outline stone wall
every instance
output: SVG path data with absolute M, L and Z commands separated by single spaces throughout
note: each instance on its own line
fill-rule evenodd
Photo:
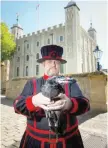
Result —
M 6 88 L 6 83 L 9 79 L 9 75 L 10 61 L 8 60 L 3 61 L 5 62 L 0 63 L 1 65 L 1 74 L 0 72 L 1 76 L 0 74 L 1 82 L 1 94 L 5 94 Z
M 108 91 L 108 87 L 107 82 L 108 84 L 107 74 L 106 74 L 102 72 L 96 72 L 92 73 L 77 74 L 69 75 L 65 75 L 67 76 L 71 76 L 76 79 L 82 91 L 85 96 L 86 97 L 90 100 L 91 108 L 91 109 L 95 109 L 105 111 L 107 111 L 107 99 Z M 32 78 L 17 78 L 19 79 L 15 79 L 8 81 L 7 80 L 6 89 L 6 95 L 8 98 L 15 99 L 21 92 L 24 86 L 24 85 L 27 81 L 28 80 Z

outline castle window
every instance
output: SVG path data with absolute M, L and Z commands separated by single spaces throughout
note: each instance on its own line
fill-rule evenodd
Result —
M 39 65 L 36 65 L 36 75 L 40 74 L 39 73 Z
M 29 44 L 27 44 L 27 49 L 29 49 Z
M 26 58 L 27 61 L 29 61 L 29 55 L 27 55 Z
M 39 42 L 37 42 L 37 46 L 39 46 Z
M 19 67 L 17 67 L 17 76 L 19 76 Z
M 39 53 L 36 54 L 36 59 L 39 59 Z
M 27 46 L 27 42 L 29 41 L 25 40 L 24 43 L 24 48 L 25 50 Z
M 28 66 L 26 66 L 26 76 L 28 76 Z
M 20 51 L 20 46 L 18 46 L 18 51 Z
M 63 40 L 63 36 L 60 36 L 60 42 L 64 41 Z
M 50 44 L 50 39 L 48 39 L 48 44 Z
M 20 57 L 18 57 L 17 60 L 17 62 L 20 62 Z

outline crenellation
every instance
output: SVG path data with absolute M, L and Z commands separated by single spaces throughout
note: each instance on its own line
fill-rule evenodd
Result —
M 46 28 L 49 30 L 47 31 L 51 30 L 51 27 Z
M 59 23 L 59 27 L 62 27 L 63 26 L 62 22 L 60 25 Z
M 28 32 L 27 37 L 32 35 L 29 33 Z
M 42 29 L 42 32 L 45 32 L 45 29 Z
M 40 34 L 40 30 L 39 31 L 38 29 L 37 34 Z
M 27 35 L 23 35 L 22 38 L 25 38 L 26 36 Z
M 57 27 L 57 25 L 55 25 L 54 24 L 53 29 L 56 29 Z
M 35 35 L 37 33 L 33 32 L 32 31 L 32 35 Z

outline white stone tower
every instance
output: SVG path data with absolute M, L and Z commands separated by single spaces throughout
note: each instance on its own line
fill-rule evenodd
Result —
M 82 71 L 81 62 L 81 58 L 80 41 L 80 23 L 79 10 L 80 10 L 76 4 L 76 3 L 72 1 L 71 0 L 65 8 L 65 50 L 68 51 L 64 54 L 66 54 L 66 59 L 68 59 L 68 62 L 66 68 L 66 73 L 81 73 Z
M 18 20 L 19 22 L 19 17 L 18 19 L 19 15 L 17 13 L 17 20 L 16 18 L 17 23 L 12 26 L 11 29 L 11 33 L 14 35 L 15 39 L 19 38 L 19 36 L 23 36 L 23 30 L 19 24 Z
M 96 32 L 97 31 L 93 28 L 92 27 L 92 21 L 90 24 L 90 28 L 88 29 L 88 33 L 93 40 L 97 43 Z

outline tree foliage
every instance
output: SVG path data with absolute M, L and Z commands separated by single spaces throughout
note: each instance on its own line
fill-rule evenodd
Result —
M 14 38 L 14 36 L 10 33 L 8 28 L 6 24 L 4 23 L 0 23 L 1 33 L 0 32 L 1 36 L 1 42 L 0 40 L 1 44 L 1 61 L 7 60 L 11 58 L 11 57 L 15 51 L 16 44 Z

